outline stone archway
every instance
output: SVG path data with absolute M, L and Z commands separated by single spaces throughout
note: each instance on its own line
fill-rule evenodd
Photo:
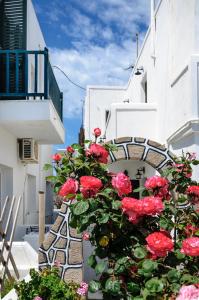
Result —
M 75 230 L 68 226 L 70 213 L 66 203 L 62 204 L 60 213 L 52 227 L 39 251 L 39 268 L 41 269 L 55 265 L 55 261 L 59 261 L 60 277 L 66 281 L 70 281 L 81 282 L 83 278 L 83 265 L 82 244 L 81 235 L 78 235 Z M 110 151 L 109 162 L 110 164 L 116 161 L 123 160 L 135 160 L 144 161 L 160 172 L 166 167 L 167 163 L 173 161 L 174 156 L 165 146 L 146 138 L 138 137 L 120 137 L 122 138 L 115 139 L 109 142 L 117 146 L 118 151 Z
M 140 137 L 123 137 L 115 139 L 108 142 L 117 146 L 117 151 L 110 151 L 109 163 L 112 163 L 116 161 L 123 160 L 135 160 L 144 161 L 160 172 L 165 168 L 168 163 L 173 161 L 174 156 L 165 146 L 158 143 L 149 139 L 144 138 Z

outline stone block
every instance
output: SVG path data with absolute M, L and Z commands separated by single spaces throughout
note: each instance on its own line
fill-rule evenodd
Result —
M 67 241 L 69 241 L 65 238 L 59 237 L 55 244 L 54 243 L 54 248 L 63 249 L 65 249 L 67 245 Z
M 59 215 L 56 220 L 52 227 L 51 226 L 51 230 L 57 233 L 59 230 L 63 222 L 64 218 L 64 216 L 61 216 Z
M 151 165 L 152 167 L 157 168 L 160 164 L 164 162 L 165 159 L 166 161 L 166 156 L 162 154 L 159 152 L 149 149 L 146 156 L 145 161 Z
M 44 250 L 48 250 L 54 242 L 56 238 L 56 235 L 51 232 L 47 234 L 47 236 L 44 241 L 42 246 L 41 246 Z
M 127 145 L 127 146 L 129 157 L 132 160 L 142 160 L 144 154 L 145 148 L 144 146 L 140 145 L 130 144 L 132 145 Z
M 42 264 L 43 263 L 47 263 L 48 262 L 46 254 L 40 251 L 39 252 L 39 256 L 38 260 L 39 258 L 39 263 Z
M 55 261 L 61 264 L 65 265 L 66 263 L 66 256 L 65 252 L 61 250 L 57 250 L 55 256 Z
M 77 283 L 81 283 L 83 279 L 83 273 L 82 268 L 70 268 L 66 270 L 64 274 L 64 281 L 67 282 L 73 281 Z
M 160 150 L 165 151 L 166 149 L 165 145 L 162 145 L 154 141 L 150 140 L 148 140 L 147 144 Z
M 70 235 L 72 237 L 76 238 L 80 238 L 81 240 L 81 234 L 78 234 L 76 229 L 74 228 L 69 227 Z
M 121 160 L 125 160 L 126 158 L 126 156 L 125 151 L 123 146 L 119 146 L 117 147 L 118 149 L 119 150 L 115 151 L 112 152 L 114 156 L 117 161 Z
M 127 143 L 132 142 L 132 138 L 130 137 L 120 137 L 122 138 L 118 138 L 114 140 L 115 145 L 116 144 Z
M 70 241 L 69 250 L 69 256 L 68 260 L 69 264 L 81 264 L 83 260 L 82 253 L 82 242 L 72 241 Z

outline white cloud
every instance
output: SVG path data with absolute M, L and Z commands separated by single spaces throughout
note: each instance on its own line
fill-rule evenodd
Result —
M 87 85 L 97 84 L 106 85 L 121 85 L 126 84 L 129 76 L 129 71 L 125 71 L 124 68 L 129 66 L 132 63 L 135 56 L 135 45 L 133 45 L 131 40 L 126 40 L 124 44 L 121 46 L 114 44 L 110 44 L 105 47 L 95 46 L 97 45 L 91 45 L 85 50 L 84 46 L 78 49 L 57 49 L 55 48 L 50 50 L 52 65 L 57 65 L 74 81 L 84 87 Z M 64 117 L 72 117 L 80 115 L 82 106 L 81 102 L 85 96 L 85 92 L 71 84 L 60 71 L 55 69 L 55 73 L 60 87 L 64 94 Z
M 63 49 L 53 48 L 50 50 L 52 64 L 58 66 L 75 82 L 84 87 L 94 84 L 105 85 L 125 85 L 129 77 L 129 71 L 123 70 L 134 63 L 136 50 L 135 39 L 136 32 L 140 32 L 140 44 L 143 38 L 143 24 L 147 24 L 149 17 L 149 0 L 103 0 L 97 1 L 83 0 L 73 0 L 76 6 L 67 5 L 62 9 L 62 13 L 67 10 L 70 11 L 70 16 L 71 22 L 67 22 L 60 24 L 63 40 L 65 33 L 70 40 L 72 47 Z M 54 71 L 61 89 L 64 93 L 64 117 L 72 118 L 73 117 L 79 117 L 81 113 L 82 101 L 85 97 L 85 92 L 71 84 L 58 69 Z M 56 18 L 61 12 L 56 11 L 54 16 L 52 11 L 51 20 Z M 60 11 L 60 1 L 58 7 Z

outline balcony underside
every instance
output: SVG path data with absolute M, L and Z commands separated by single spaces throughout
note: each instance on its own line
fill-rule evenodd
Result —
M 3 99 L 0 103 L 0 126 L 2 126 L 18 138 L 33 138 L 41 144 L 60 144 L 64 143 L 64 136 L 65 136 L 63 124 L 51 100 L 9 100 L 3 101 Z

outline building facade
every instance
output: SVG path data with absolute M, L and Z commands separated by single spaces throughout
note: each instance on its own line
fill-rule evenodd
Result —
M 134 138 L 124 143 L 125 148 L 128 143 L 136 143 L 135 136 L 143 139 L 141 145 L 148 147 L 148 140 L 152 140 L 165 147 L 165 153 L 172 154 L 166 150 L 168 149 L 175 154 L 181 154 L 183 149 L 185 151 L 196 152 L 199 157 L 199 43 L 199 2 L 195 0 L 163 0 L 157 1 L 151 0 L 151 22 L 128 82 L 126 86 L 88 86 L 85 102 L 85 113 L 84 126 L 86 139 L 92 139 L 92 132 L 95 127 L 102 128 L 105 141 L 107 141 L 128 137 Z M 159 159 L 159 165 L 154 165 L 147 162 L 148 153 L 130 155 L 125 149 L 125 154 L 118 159 L 112 158 L 116 161 L 110 165 L 110 169 L 116 171 L 127 170 L 131 178 L 135 180 L 138 169 L 145 167 L 142 178 L 153 175 L 162 166 L 163 160 Z M 197 179 L 199 175 L 197 167 L 192 175 Z M 155 148 L 162 148 L 156 144 Z M 151 158 L 156 158 L 151 153 Z
M 21 194 L 23 198 L 18 220 L 18 224 L 38 224 L 38 191 L 46 191 L 46 223 L 51 222 L 52 212 L 53 207 L 51 187 L 45 178 L 47 174 L 43 170 L 44 163 L 51 162 L 52 156 L 52 145 L 64 143 L 64 128 L 62 120 L 62 96 L 55 78 L 49 59 L 49 55 L 39 23 L 31 0 L 1 0 L 0 3 L 0 189 L 1 209 L 3 205 L 5 197 L 14 195 L 18 198 Z

